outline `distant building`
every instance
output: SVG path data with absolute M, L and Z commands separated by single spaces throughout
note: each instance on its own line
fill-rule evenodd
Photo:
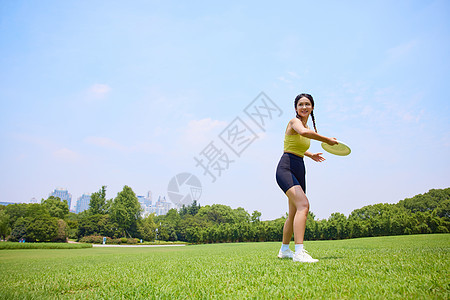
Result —
M 0 205 L 6 206 L 12 204 L 17 204 L 19 203 L 11 202 L 0 202 Z
M 157 215 L 165 215 L 171 208 L 172 204 L 166 200 L 165 196 L 161 197 L 160 195 L 158 199 L 152 207 L 151 212 L 156 214 Z
M 58 197 L 63 201 L 63 200 L 67 200 L 69 208 L 70 211 L 71 205 L 72 196 L 66 189 L 58 188 L 54 190 L 49 196 Z
M 152 193 L 149 191 L 147 194 L 147 196 L 137 196 L 139 202 L 141 206 L 142 210 L 141 216 L 144 217 L 151 213 L 152 201 Z
M 81 213 L 81 212 L 86 210 L 89 209 L 89 205 L 91 197 L 91 195 L 89 194 L 83 194 L 82 196 L 77 199 L 77 201 L 75 209 L 75 213 Z
M 30 199 L 29 203 L 32 204 L 40 204 L 40 202 L 34 197 Z
M 152 193 L 149 191 L 146 196 L 137 196 L 138 200 L 141 205 L 142 210 L 141 214 L 143 218 L 152 213 L 155 213 L 155 215 L 163 215 L 167 213 L 170 209 L 171 207 L 171 203 L 167 201 L 164 197 L 159 196 L 158 200 L 154 202 L 152 199 Z

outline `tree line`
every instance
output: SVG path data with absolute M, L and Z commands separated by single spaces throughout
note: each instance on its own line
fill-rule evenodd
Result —
M 51 196 L 47 200 L 42 199 L 41 204 L 14 204 L 0 207 L 0 234 L 2 238 L 12 241 L 65 241 L 69 238 L 81 241 L 100 241 L 102 237 L 108 237 L 108 241 L 115 239 L 124 242 L 133 238 L 148 241 L 160 240 L 167 241 L 180 241 L 192 243 L 246 242 L 271 241 L 281 241 L 283 227 L 286 217 L 265 221 L 260 221 L 261 213 L 255 210 L 251 215 L 241 207 L 234 209 L 228 206 L 219 204 L 202 206 L 195 201 L 190 206 L 184 206 L 178 210 L 172 209 L 165 215 L 156 216 L 152 214 L 141 218 L 141 206 L 134 192 L 127 186 L 113 199 L 106 200 L 106 187 L 104 186 L 97 192 L 92 194 L 88 210 L 78 214 L 69 212 L 67 202 Z M 393 235 L 429 233 L 448 233 L 450 229 L 450 188 L 445 189 L 433 189 L 426 193 L 402 200 L 395 204 L 381 203 L 362 207 L 351 212 L 348 217 L 340 213 L 334 213 L 327 219 L 317 219 L 311 211 L 306 222 L 305 240 L 324 240 Z

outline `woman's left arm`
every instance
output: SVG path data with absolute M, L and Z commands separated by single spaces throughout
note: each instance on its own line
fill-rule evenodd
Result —
M 317 162 L 321 162 L 325 160 L 325 158 L 321 155 L 324 153 L 312 153 L 308 151 L 306 151 L 304 155 L 308 157 Z

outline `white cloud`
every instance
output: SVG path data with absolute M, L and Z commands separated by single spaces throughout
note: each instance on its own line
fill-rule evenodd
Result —
M 283 82 L 290 83 L 292 82 L 292 81 L 285 78 L 285 77 L 282 76 L 277 79 Z
M 210 119 L 212 118 L 207 118 L 199 120 L 191 120 L 188 124 L 182 138 L 184 143 L 192 145 L 202 145 L 207 143 L 216 137 L 213 134 L 217 129 L 224 128 L 227 123 L 223 121 L 215 120 Z
M 132 152 L 155 153 L 164 153 L 164 148 L 161 144 L 157 143 L 147 142 L 141 142 L 137 144 L 129 147 L 128 150 Z
M 26 134 L 13 134 L 13 136 L 16 140 L 25 142 L 38 147 L 42 149 L 47 153 L 51 153 L 53 157 L 63 160 L 70 161 L 74 161 L 80 158 L 80 154 L 61 145 L 57 142 L 43 137 L 30 135 Z M 21 154 L 16 156 L 17 159 L 25 159 L 29 155 Z
M 78 160 L 80 157 L 80 155 L 78 153 L 67 148 L 62 148 L 57 150 L 52 153 L 55 158 L 65 161 L 69 161 L 73 162 Z
M 400 117 L 403 121 L 408 122 L 419 122 L 422 117 L 424 114 L 424 110 L 421 110 L 418 114 L 414 114 L 408 111 L 400 111 L 399 114 Z
M 124 151 L 128 148 L 109 138 L 105 137 L 96 137 L 90 136 L 85 139 L 85 142 L 89 144 L 109 149 L 120 150 L 120 151 Z
M 84 142 L 92 145 L 104 148 L 111 150 L 116 150 L 122 152 L 126 152 L 130 153 L 131 152 L 136 153 L 134 152 L 155 153 L 163 153 L 163 146 L 157 143 L 147 142 L 139 142 L 135 144 L 131 145 L 124 145 L 110 138 L 104 137 L 97 137 L 91 136 L 86 138 L 85 138 Z
M 364 123 L 373 122 L 379 124 L 378 126 L 406 125 L 413 123 L 417 123 L 427 115 L 427 109 L 421 109 L 420 104 L 423 100 L 425 96 L 421 93 L 415 93 L 403 90 L 395 86 L 387 86 L 374 89 L 368 83 L 361 81 L 347 82 L 342 84 L 335 90 L 327 94 L 322 105 L 328 118 L 341 121 L 350 120 L 360 121 Z
M 415 48 L 419 41 L 415 40 L 411 40 L 411 41 L 401 44 L 395 47 L 391 48 L 387 50 L 388 57 L 393 60 L 395 60 L 403 57 L 407 55 Z
M 391 121 L 389 122 L 400 121 L 405 124 L 413 122 L 417 123 L 425 116 L 425 109 L 418 109 L 417 103 L 420 103 L 424 97 L 422 93 L 415 94 L 392 88 L 386 88 L 384 89 L 380 89 L 374 93 L 374 102 L 378 107 L 382 108 L 383 118 L 383 122 Z
M 300 77 L 296 72 L 288 71 L 287 73 L 291 76 L 295 78 L 300 78 Z
M 97 84 L 93 84 L 88 90 L 89 96 L 96 99 L 102 99 L 106 97 L 109 93 L 111 90 L 110 86 L 109 86 L 106 84 L 101 84 L 95 83 Z
M 296 72 L 292 71 L 288 71 L 284 72 L 280 75 L 277 75 L 277 77 L 274 77 L 274 81 L 272 84 L 275 88 L 279 88 L 281 85 L 284 89 L 288 89 L 292 91 L 292 93 L 298 93 L 298 88 L 304 85 L 305 81 L 306 80 L 303 79 L 308 77 L 309 70 L 307 68 L 303 68 L 301 74 L 299 74 Z

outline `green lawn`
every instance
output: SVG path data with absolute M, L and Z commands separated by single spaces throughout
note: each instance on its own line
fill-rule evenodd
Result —
M 88 248 L 92 248 L 92 244 L 76 243 L 28 243 L 8 242 L 0 242 L 0 250 L 11 249 L 66 249 L 75 249 Z
M 179 247 L 139 248 L 95 248 L 64 250 L 58 249 L 0 250 L 0 281 L 3 286 L 0 290 L 0 299 L 83 298 L 133 299 L 140 298 L 218 298 L 317 299 L 352 299 L 356 298 L 401 299 L 450 299 L 450 234 L 424 235 L 369 238 L 335 241 L 322 241 L 306 242 L 305 247 L 320 262 L 313 264 L 304 264 L 276 258 L 281 243 L 247 243 L 200 245 Z

